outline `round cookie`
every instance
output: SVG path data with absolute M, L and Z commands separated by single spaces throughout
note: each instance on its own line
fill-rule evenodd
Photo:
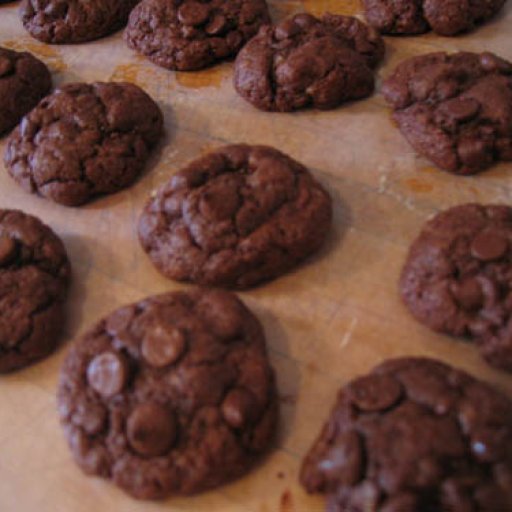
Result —
M 418 56 L 402 62 L 383 84 L 382 93 L 394 110 L 393 116 L 403 134 L 416 151 L 430 159 L 440 168 L 456 174 L 472 174 L 483 170 L 501 160 L 512 161 L 512 64 L 491 53 L 478 54 L 462 52 L 449 55 L 441 52 Z
M 220 291 L 196 289 L 188 292 L 174 292 L 152 297 L 119 309 L 101 320 L 72 347 L 62 368 L 58 396 L 59 412 L 68 442 L 76 461 L 85 472 L 110 479 L 136 498 L 153 499 L 173 494 L 191 494 L 218 486 L 247 472 L 257 457 L 269 447 L 276 428 L 278 405 L 273 372 L 268 362 L 263 331 L 259 322 L 234 294 Z
M 49 93 L 52 85 L 51 75 L 45 64 L 27 52 L 18 52 L 0 47 L 0 136 L 14 128 L 25 114 L 29 112 L 45 95 Z
M 139 0 L 23 0 L 20 9 L 21 20 L 26 30 L 35 38 L 41 41 L 52 44 L 60 44 L 79 43 L 94 40 L 110 34 L 122 28 L 126 23 L 130 12 Z
M 265 0 L 143 0 L 131 13 L 125 37 L 129 47 L 146 56 L 154 63 L 165 68 L 184 71 L 201 69 L 236 55 L 245 42 L 253 36 L 262 25 L 271 22 Z
M 55 349 L 64 321 L 63 305 L 70 278 L 70 266 L 65 249 L 61 241 L 50 228 L 34 217 L 17 210 L 0 209 L 0 373 L 9 372 L 26 366 L 49 355 Z
M 505 3 L 505 0 L 373 0 L 363 0 L 366 18 L 369 24 L 373 26 L 381 32 L 387 34 L 421 34 L 431 29 L 438 34 L 446 36 L 451 36 L 471 30 L 477 26 L 482 24 L 499 12 Z
M 470 512 L 492 512 L 512 510 L 512 402 L 494 388 L 464 372 L 432 359 L 422 358 L 402 358 L 387 361 L 368 374 L 352 381 L 340 390 L 337 401 L 325 426 L 303 462 L 300 481 L 309 493 L 324 493 L 328 495 L 327 511 L 332 512 Z
M 270 111 L 291 111 L 310 106 L 321 109 L 331 109 L 344 102 L 369 96 L 374 90 L 374 78 L 372 70 L 384 56 L 384 42 L 376 31 L 352 17 L 327 14 L 319 19 L 304 13 L 295 15 L 275 26 L 265 26 L 238 54 L 235 65 L 234 85 L 240 95 L 259 109 Z
M 232 145 L 201 157 L 191 163 L 179 172 L 150 199 L 141 216 L 139 224 L 139 236 L 142 246 L 160 272 L 172 279 L 206 285 L 243 289 L 274 278 L 286 272 L 319 248 L 326 237 L 331 223 L 332 209 L 330 196 L 311 175 L 305 167 L 277 150 L 264 146 Z
M 130 185 L 142 171 L 152 148 L 162 135 L 163 127 L 162 114 L 157 104 L 140 88 L 130 83 L 98 83 L 89 84 L 66 84 L 44 99 L 23 120 L 18 128 L 10 135 L 4 160 L 10 174 L 24 189 L 65 205 L 74 206 L 88 202 L 96 196 L 114 193 Z
M 469 336 L 477 340 L 486 359 L 492 365 L 512 371 L 512 207 L 496 205 L 464 204 L 442 212 L 429 221 L 411 247 L 401 275 L 400 289 L 404 302 L 415 317 L 422 323 L 434 330 L 457 336 Z

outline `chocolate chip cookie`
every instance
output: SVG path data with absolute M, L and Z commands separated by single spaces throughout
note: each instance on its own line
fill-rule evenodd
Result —
M 131 13 L 125 36 L 129 47 L 146 56 L 157 65 L 174 70 L 198 70 L 234 56 L 248 39 L 255 35 L 261 25 L 271 22 L 265 0 L 143 0 Z
M 264 335 L 260 323 L 235 295 L 227 292 L 197 289 L 189 292 L 175 292 L 153 297 L 119 309 L 100 321 L 71 348 L 62 369 L 58 395 L 59 412 L 68 442 L 76 461 L 85 472 L 110 479 L 136 498 L 145 499 L 162 498 L 171 494 L 190 494 L 218 486 L 247 472 L 257 457 L 269 447 L 276 427 L 278 405 L 273 373 L 267 358 Z
M 400 288 L 404 302 L 416 318 L 431 329 L 456 336 L 467 336 L 477 341 L 486 360 L 492 365 L 512 371 L 512 208 L 507 206 L 466 204 L 443 211 L 428 222 L 419 236 L 412 245 L 401 275 Z
M 471 30 L 487 21 L 498 13 L 505 4 L 505 0 L 409 0 L 363 0 L 366 18 L 369 24 L 373 26 L 383 33 L 390 34 L 419 34 L 432 30 L 440 35 L 451 36 Z
M 26 366 L 49 355 L 56 347 L 64 321 L 63 305 L 70 278 L 70 266 L 63 243 L 52 230 L 37 218 L 17 210 L 0 209 L 0 373 L 9 372 Z
M 49 93 L 52 85 L 51 76 L 49 71 L 45 64 L 27 52 L 18 52 L 0 47 L 0 136 L 14 128 L 25 114 L 29 112 L 45 95 Z
M 440 168 L 456 174 L 471 174 L 481 171 L 499 161 L 512 161 L 512 64 L 491 53 L 478 54 L 461 52 L 456 54 L 435 53 L 418 56 L 402 62 L 384 83 L 382 91 L 385 98 L 395 110 L 393 116 L 403 134 L 416 151 L 430 159 Z
M 372 70 L 384 56 L 384 43 L 378 32 L 352 17 L 327 14 L 320 19 L 305 13 L 295 15 L 275 26 L 265 26 L 239 53 L 235 63 L 234 85 L 240 95 L 259 109 L 270 111 L 291 111 L 310 106 L 321 109 L 331 109 L 346 101 L 364 98 L 370 95 L 374 88 L 374 78 Z
M 98 39 L 114 32 L 123 27 L 126 23 L 130 12 L 139 0 L 22 0 L 20 11 L 22 22 L 26 30 L 35 38 L 46 43 L 59 44 L 79 43 Z
M 293 267 L 320 247 L 326 237 L 331 223 L 332 209 L 330 197 L 304 166 L 275 149 L 264 146 L 231 145 L 199 158 L 179 172 L 149 200 L 140 219 L 139 236 L 143 247 L 156 267 L 166 276 L 173 279 L 206 285 L 243 289 L 279 276 Z
M 464 372 L 432 359 L 422 358 L 403 358 L 386 361 L 366 376 L 355 379 L 341 389 L 330 417 L 303 463 L 300 480 L 308 492 L 328 494 L 327 511 L 332 512 L 460 512 L 466 511 L 493 512 L 512 510 L 512 402 L 494 388 Z
M 89 84 L 66 84 L 44 99 L 23 120 L 20 125 L 10 136 L 5 155 L 5 163 L 11 176 L 26 190 L 65 205 L 74 206 L 86 203 L 96 196 L 114 193 L 130 185 L 142 171 L 152 148 L 160 138 L 163 128 L 163 116 L 158 106 L 141 88 L 129 83 L 98 83 Z

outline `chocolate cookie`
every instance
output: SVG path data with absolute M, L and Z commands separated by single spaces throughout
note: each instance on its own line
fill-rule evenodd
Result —
M 427 157 L 443 170 L 458 174 L 470 174 L 478 172 L 501 160 L 512 161 L 512 64 L 490 53 L 477 54 L 461 52 L 455 54 L 435 53 L 414 57 L 400 64 L 384 84 L 382 90 L 384 96 L 395 110 L 393 116 L 404 135 L 416 151 Z
M 308 492 L 328 493 L 327 511 L 335 512 L 504 512 L 512 509 L 512 402 L 497 390 L 464 372 L 432 359 L 420 358 L 401 358 L 387 361 L 367 375 L 354 380 L 340 390 L 336 404 L 325 426 L 303 463 L 300 480 Z
M 477 340 L 486 359 L 493 365 L 512 371 L 512 208 L 507 206 L 468 204 L 452 208 L 440 213 L 428 222 L 419 236 L 412 245 L 401 275 L 400 288 L 404 302 L 419 321 L 434 330 L 457 336 L 468 336 Z
M 52 83 L 50 73 L 46 65 L 27 52 L 17 52 L 0 47 L 0 136 L 14 128 L 25 114 L 35 107 L 44 96 L 50 92 Z
M 373 26 L 383 33 L 390 34 L 419 34 L 432 30 L 440 35 L 451 36 L 471 30 L 494 16 L 505 5 L 505 0 L 371 0 L 363 0 L 366 18 L 369 24 Z
M 240 95 L 259 109 L 270 111 L 290 111 L 310 106 L 321 109 L 331 109 L 346 101 L 368 97 L 374 90 L 373 68 L 384 56 L 384 43 L 379 34 L 353 17 L 326 14 L 320 19 L 308 14 L 298 14 L 275 26 L 265 26 L 240 52 L 235 63 L 234 85 Z
M 45 357 L 53 351 L 57 344 L 64 320 L 63 305 L 70 277 L 70 265 L 63 244 L 51 229 L 36 218 L 17 210 L 0 209 L 0 374 L 21 368 Z
M 21 19 L 26 30 L 35 38 L 43 42 L 57 44 L 78 43 L 98 39 L 114 32 L 123 27 L 126 23 L 130 12 L 140 0 L 23 0 L 20 9 Z
M 171 494 L 190 494 L 218 486 L 247 472 L 257 456 L 268 448 L 276 427 L 278 408 L 273 372 L 267 359 L 264 335 L 260 323 L 234 295 L 227 292 L 197 290 L 186 292 L 175 292 L 153 297 L 120 309 L 101 320 L 72 347 L 62 369 L 58 395 L 59 411 L 69 445 L 77 462 L 85 472 L 111 479 L 131 495 L 144 499 L 161 498 Z
M 157 65 L 174 70 L 198 70 L 234 56 L 248 39 L 255 35 L 260 26 L 270 22 L 266 0 L 143 0 L 131 13 L 125 36 L 129 47 L 146 56 Z
M 130 185 L 142 171 L 151 149 L 160 138 L 163 128 L 162 114 L 156 103 L 140 88 L 130 83 L 95 83 L 91 84 L 66 84 L 40 102 L 38 106 L 25 117 L 20 125 L 10 136 L 5 155 L 5 163 L 11 175 L 26 191 L 36 193 L 59 203 L 70 206 L 83 204 L 98 195 L 114 193 Z
M 139 236 L 143 247 L 157 268 L 169 278 L 201 284 L 242 289 L 279 276 L 318 249 L 326 237 L 331 223 L 331 199 L 327 193 L 302 165 L 275 149 L 263 146 L 232 145 L 197 159 L 179 172 L 149 200 L 140 219 Z

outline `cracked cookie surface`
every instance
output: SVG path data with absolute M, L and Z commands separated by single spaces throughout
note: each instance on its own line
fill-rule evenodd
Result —
M 268 448 L 276 428 L 278 405 L 273 372 L 268 362 L 263 331 L 259 322 L 235 295 L 221 291 L 195 289 L 187 292 L 174 292 L 152 297 L 119 309 L 101 320 L 71 348 L 62 368 L 58 394 L 59 411 L 67 439 L 76 461 L 85 472 L 110 479 L 130 494 L 141 499 L 153 499 L 175 494 L 190 494 L 218 486 L 247 472 L 257 457 Z
M 20 9 L 21 20 L 26 30 L 35 38 L 43 42 L 56 44 L 77 43 L 98 39 L 114 32 L 123 27 L 126 23 L 130 12 L 139 0 L 23 0 Z
M 236 59 L 234 77 L 234 85 L 240 95 L 259 109 L 270 111 L 291 111 L 310 106 L 321 109 L 331 109 L 346 101 L 364 98 L 370 95 L 374 88 L 374 78 L 372 70 L 382 59 L 384 54 L 384 43 L 378 32 L 352 17 L 327 14 L 320 19 L 305 13 L 296 15 L 275 26 L 266 26 L 241 50 Z
M 70 206 L 84 204 L 96 196 L 114 193 L 130 185 L 142 171 L 152 148 L 160 138 L 163 128 L 162 114 L 157 104 L 139 87 L 128 83 L 97 83 L 89 84 L 66 84 L 41 101 L 22 121 L 20 125 L 9 138 L 4 160 L 10 174 L 26 191 L 38 194 L 59 203 Z
M 265 0 L 143 0 L 131 13 L 125 36 L 128 46 L 146 56 L 157 65 L 174 70 L 198 70 L 234 56 L 248 39 L 255 35 L 261 25 L 271 22 Z
M 326 237 L 331 223 L 332 211 L 331 198 L 305 167 L 277 150 L 264 146 L 232 145 L 199 158 L 180 171 L 150 199 L 141 216 L 139 223 L 139 237 L 143 247 L 156 267 L 169 278 L 194 282 L 198 284 L 234 288 L 246 288 L 271 279 L 283 274 L 319 248 Z
M 366 18 L 369 24 L 386 34 L 420 34 L 432 30 L 440 35 L 451 36 L 471 30 L 487 21 L 498 13 L 505 4 L 505 0 L 363 0 Z
M 415 317 L 431 329 L 456 336 L 468 336 L 476 340 L 484 357 L 492 365 L 512 371 L 512 208 L 507 206 L 466 204 L 443 211 L 429 221 L 411 247 L 400 280 L 400 289 L 404 302 Z
M 462 371 L 435 360 L 424 358 L 402 358 L 385 361 L 371 372 L 350 382 L 340 390 L 337 401 L 325 426 L 303 462 L 300 481 L 308 491 L 328 494 L 327 511 L 332 512 L 491 512 L 512 510 L 512 492 L 510 484 L 512 476 L 512 403 L 506 396 L 490 386 Z
M 45 95 L 49 93 L 52 85 L 51 75 L 45 64 L 27 52 L 18 52 L 0 47 L 0 136 L 6 133 L 16 126 L 23 116 L 29 112 Z
M 70 265 L 63 244 L 53 231 L 37 218 L 17 210 L 0 209 L 0 372 L 9 372 L 26 366 L 50 354 L 56 346 L 64 321 L 63 305 L 70 278 Z
M 440 52 L 418 56 L 402 62 L 383 84 L 382 93 L 394 110 L 393 117 L 403 134 L 416 151 L 430 159 L 441 169 L 457 174 L 472 174 L 483 170 L 500 161 L 512 161 L 512 64 L 491 53 L 476 54 L 465 52 L 450 54 Z

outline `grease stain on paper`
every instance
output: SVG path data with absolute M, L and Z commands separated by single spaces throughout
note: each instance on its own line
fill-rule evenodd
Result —
M 199 71 L 176 72 L 176 80 L 179 85 L 189 88 L 196 89 L 207 87 L 219 87 L 221 84 L 224 77 L 225 66 L 219 65 Z
M 320 16 L 328 12 L 334 14 L 353 15 L 361 13 L 361 4 L 360 0 L 346 0 L 342 1 L 336 0 L 303 0 L 303 6 L 306 11 L 316 16 Z
M 33 54 L 33 55 L 46 63 L 52 72 L 57 73 L 63 72 L 67 69 L 67 65 L 63 60 L 58 50 L 47 45 L 35 43 L 31 40 L 27 40 L 21 37 L 19 40 L 11 40 L 3 42 L 1 46 L 17 51 L 27 51 Z

